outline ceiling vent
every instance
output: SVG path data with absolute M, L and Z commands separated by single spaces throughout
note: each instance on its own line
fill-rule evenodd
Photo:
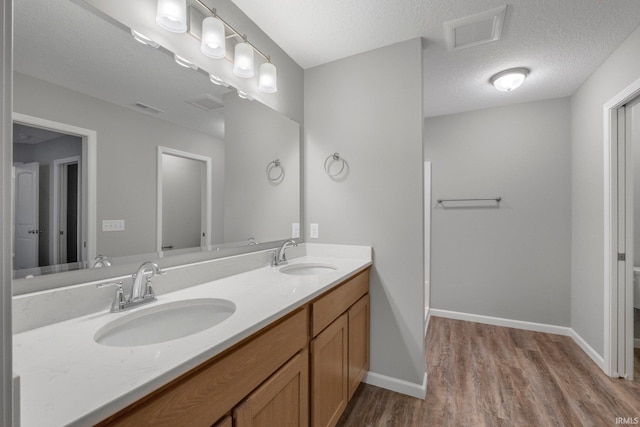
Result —
M 148 113 L 156 115 L 161 114 L 166 112 L 164 111 L 159 109 L 143 103 L 141 102 L 136 102 L 134 105 L 135 107 Z
M 223 108 L 223 102 L 217 98 L 209 94 L 205 94 L 194 98 L 186 101 L 186 102 L 206 111 L 213 111 L 218 109 Z
M 450 21 L 444 23 L 444 28 L 446 44 L 448 50 L 454 50 L 466 48 L 498 40 L 500 39 L 507 6 L 506 5 L 463 18 Z

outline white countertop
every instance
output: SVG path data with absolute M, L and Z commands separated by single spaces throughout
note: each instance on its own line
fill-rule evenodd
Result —
M 308 262 L 332 264 L 338 270 L 319 276 L 296 276 L 279 273 L 278 268 L 265 267 L 159 296 L 157 302 L 120 313 L 99 312 L 14 335 L 14 371 L 20 375 L 21 427 L 37 427 L 70 425 L 79 426 L 93 425 L 132 403 L 316 297 L 342 281 L 347 277 L 371 265 L 370 259 L 352 259 L 304 256 L 291 261 L 289 265 Z M 236 311 L 230 318 L 211 328 L 193 335 L 167 342 L 136 347 L 109 347 L 96 343 L 93 338 L 97 330 L 114 319 L 151 306 L 180 300 L 211 297 L 231 300 L 236 306 Z

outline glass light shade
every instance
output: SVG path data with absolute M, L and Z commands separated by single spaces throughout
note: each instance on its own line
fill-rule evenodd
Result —
M 159 44 L 155 42 L 146 36 L 132 29 L 131 28 L 131 33 L 135 40 L 143 44 L 150 46 L 154 48 L 158 48 Z
M 180 56 L 176 54 L 174 54 L 174 59 L 177 64 L 183 67 L 188 68 L 195 70 L 199 69 L 198 68 L 197 66 L 185 58 Z
M 495 75 L 491 78 L 491 82 L 497 90 L 505 92 L 513 90 L 519 87 L 524 81 L 528 74 L 528 70 L 523 68 L 514 69 L 506 70 Z
M 213 74 L 210 74 L 209 76 L 211 82 L 217 85 L 227 87 L 229 86 L 229 84 L 219 77 Z
M 166 30 L 178 33 L 183 33 L 187 31 L 187 23 L 186 0 L 158 0 L 157 5 L 156 23 Z
M 254 99 L 248 94 L 247 93 L 240 90 L 237 90 L 237 94 L 240 98 L 251 101 Z
M 265 62 L 260 66 L 258 90 L 265 93 L 273 93 L 277 92 L 277 72 L 276 68 L 273 64 L 269 62 Z
M 253 49 L 249 44 L 245 43 L 240 43 L 235 46 L 233 72 L 236 76 L 244 78 L 250 78 L 254 76 L 254 53 Z
M 226 53 L 226 47 L 225 30 L 224 25 L 220 19 L 213 17 L 208 17 L 204 19 L 202 26 L 202 31 L 201 52 L 208 57 L 219 59 L 225 57 Z

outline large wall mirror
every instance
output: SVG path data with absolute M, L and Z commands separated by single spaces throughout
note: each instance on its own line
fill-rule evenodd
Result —
M 84 3 L 71 0 L 20 0 L 14 4 L 14 163 L 17 179 L 13 180 L 15 236 L 20 242 L 14 246 L 14 287 L 18 292 L 24 278 L 92 267 L 96 254 L 105 255 L 116 265 L 192 251 L 247 247 L 290 238 L 293 223 L 300 222 L 300 124 L 255 101 L 239 98 L 235 90 L 213 84 L 206 73 L 179 66 L 167 51 L 138 43 L 124 26 L 104 17 Z

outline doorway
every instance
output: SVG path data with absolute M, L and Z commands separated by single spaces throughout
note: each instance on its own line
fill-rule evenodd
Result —
M 640 214 L 640 209 L 636 209 L 635 204 L 640 202 L 640 164 L 640 79 L 604 105 L 605 199 L 605 342 L 604 367 L 607 375 L 634 380 L 634 265 L 640 266 L 640 250 L 634 249 L 634 242 L 640 246 L 640 237 L 635 237 L 634 228 L 640 230 L 640 220 L 635 224 L 635 216 Z M 638 193 L 638 197 L 634 197 L 634 189 Z M 636 156 L 639 160 L 638 164 L 634 161 Z
M 14 173 L 13 178 L 14 228 L 14 279 L 56 272 L 60 268 L 71 269 L 84 268 L 95 255 L 96 233 L 96 157 L 97 135 L 94 131 L 19 113 L 13 113 L 13 157 Z M 36 241 L 24 253 L 35 254 L 35 262 L 24 263 L 19 258 L 18 227 L 24 225 L 26 235 Z M 29 204 L 24 196 L 28 180 L 22 169 L 31 164 L 38 170 L 38 175 L 31 180 L 31 197 L 38 201 Z M 33 224 L 29 227 L 23 223 L 27 219 Z

